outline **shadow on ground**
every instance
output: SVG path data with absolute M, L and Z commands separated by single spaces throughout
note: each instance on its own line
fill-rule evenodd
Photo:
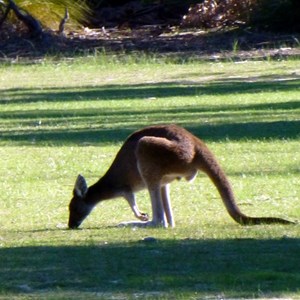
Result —
M 179 79 L 173 82 L 162 82 L 146 84 L 112 85 L 105 85 L 97 87 L 93 86 L 85 86 L 78 88 L 71 87 L 69 88 L 46 88 L 42 89 L 30 88 L 18 89 L 20 88 L 2 89 L 1 93 L 0 105 L 11 104 L 28 104 L 36 102 L 87 101 L 96 100 L 100 101 L 111 100 L 121 100 L 144 99 L 148 97 L 154 97 L 158 98 L 194 96 L 219 95 L 226 95 L 233 94 L 233 96 L 252 93 L 269 92 L 299 91 L 300 76 L 296 75 L 284 75 L 279 78 L 272 76 L 268 76 L 237 78 L 224 78 L 209 83 L 203 82 L 187 82 Z
M 218 105 L 202 103 L 202 99 L 209 95 L 232 95 L 232 97 L 241 96 L 246 93 L 283 92 L 294 92 L 299 90 L 299 79 L 287 77 L 279 81 L 264 76 L 258 79 L 241 78 L 229 81 L 227 79 L 205 84 L 191 84 L 177 82 L 131 85 L 109 85 L 98 87 L 84 87 L 79 89 L 65 88 L 51 88 L 43 90 L 31 89 L 13 89 L 3 90 L 1 94 L 0 105 L 15 104 L 25 105 L 37 102 L 43 102 L 47 103 L 73 101 L 90 101 L 90 107 L 83 109 L 70 109 L 66 110 L 54 109 L 0 111 L 0 119 L 4 122 L 9 121 L 10 130 L 1 130 L 2 140 L 27 144 L 31 143 L 70 144 L 94 144 L 120 141 L 124 140 L 132 131 L 149 124 L 168 123 L 176 123 L 184 126 L 203 139 L 216 141 L 227 139 L 235 140 L 246 139 L 294 139 L 299 138 L 300 119 L 295 116 L 300 108 L 300 99 L 285 99 L 281 102 L 271 103 L 228 105 Z M 178 105 L 180 98 L 161 106 L 139 106 L 110 108 L 93 104 L 101 101 L 135 99 L 139 101 L 146 101 L 150 99 L 170 98 L 192 96 L 197 97 L 197 104 L 182 106 Z M 36 124 L 37 120 L 42 125 Z M 6 124 L 0 127 L 5 128 Z
M 28 293 L 45 293 L 84 292 L 133 293 L 162 292 L 183 293 L 194 292 L 215 295 L 221 293 L 226 295 L 238 297 L 247 296 L 253 297 L 265 294 L 280 295 L 299 292 L 300 275 L 299 271 L 300 259 L 299 255 L 300 247 L 300 241 L 296 239 L 283 238 L 274 240 L 231 239 L 225 240 L 185 240 L 177 241 L 155 240 L 157 241 L 82 246 L 38 246 L 7 248 L 0 249 L 0 291 L 5 294 L 12 295 L 24 292 L 25 287 Z

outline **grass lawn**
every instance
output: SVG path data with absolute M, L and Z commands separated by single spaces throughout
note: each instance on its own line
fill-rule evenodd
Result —
M 163 299 L 300 298 L 300 225 L 239 226 L 229 217 L 215 188 L 204 175 L 200 174 L 192 185 L 180 180 L 170 186 L 176 224 L 174 229 L 117 228 L 118 223 L 134 219 L 125 200 L 117 199 L 101 203 L 83 223 L 80 230 L 67 230 L 68 206 L 76 177 L 80 172 L 92 184 L 106 171 L 125 138 L 133 131 L 147 125 L 163 123 L 176 123 L 185 127 L 204 140 L 216 155 L 231 181 L 241 210 L 252 216 L 275 216 L 295 220 L 300 218 L 300 61 L 198 62 L 176 63 L 165 59 L 124 57 L 120 59 L 103 56 L 79 59 L 75 61 L 44 61 L 34 64 L 7 64 L 0 67 L 0 299 Z M 146 190 L 137 195 L 140 209 L 150 213 L 150 202 Z

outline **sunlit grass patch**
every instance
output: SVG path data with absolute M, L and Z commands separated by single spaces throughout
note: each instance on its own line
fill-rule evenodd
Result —
M 232 184 L 241 210 L 252 216 L 276 216 L 299 221 L 300 175 L 299 129 L 300 123 L 299 61 L 268 62 L 175 64 L 170 62 L 155 61 L 110 63 L 110 68 L 87 59 L 80 62 L 48 62 L 38 65 L 1 66 L 0 90 L 0 299 L 82 299 L 171 299 L 234 298 L 299 298 L 299 226 L 240 226 L 229 217 L 216 190 L 208 179 L 201 173 L 192 185 L 182 180 L 171 185 L 171 194 L 177 228 L 171 229 L 140 229 L 115 227 L 119 222 L 132 220 L 133 216 L 125 200 L 118 199 L 101 203 L 82 225 L 82 230 L 67 231 L 68 207 L 76 177 L 81 172 L 91 185 L 106 171 L 124 140 L 133 131 L 148 124 L 175 123 L 182 125 L 207 142 L 226 172 Z M 147 191 L 136 194 L 141 210 L 151 213 L 149 197 Z

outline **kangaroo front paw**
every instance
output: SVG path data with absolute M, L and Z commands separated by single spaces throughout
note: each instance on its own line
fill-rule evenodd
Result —
M 141 213 L 140 217 L 138 218 L 142 221 L 148 221 L 149 219 L 149 215 L 146 213 Z

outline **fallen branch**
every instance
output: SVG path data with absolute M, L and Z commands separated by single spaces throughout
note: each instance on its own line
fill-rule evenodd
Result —
M 43 29 L 39 21 L 31 15 L 26 11 L 24 9 L 20 9 L 12 0 L 8 0 L 10 9 L 12 9 L 19 20 L 23 22 L 27 27 L 32 34 L 38 36 L 44 35 L 43 34 Z
M 59 25 L 59 28 L 58 33 L 62 35 L 63 35 L 65 27 L 65 25 L 69 18 L 69 14 L 68 9 L 66 6 L 65 13 L 65 14 Z
M 7 4 L 6 9 L 3 15 L 3 16 L 0 20 L 0 28 L 6 19 L 9 13 L 11 8 L 9 4 L 8 6 Z M 1 4 L 5 7 L 5 5 L 1 0 Z

